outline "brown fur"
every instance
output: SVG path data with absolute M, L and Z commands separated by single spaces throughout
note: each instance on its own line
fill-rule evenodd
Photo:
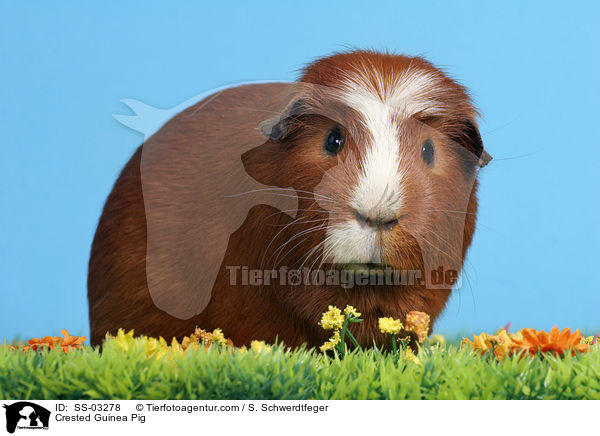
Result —
M 118 328 L 135 329 L 136 334 L 180 338 L 193 332 L 196 326 L 210 330 L 219 327 L 237 345 L 247 344 L 255 338 L 273 342 L 277 338 L 289 346 L 320 345 L 329 335 L 317 325 L 321 314 L 330 305 L 352 305 L 362 311 L 364 322 L 354 328 L 356 338 L 363 345 L 387 342 L 377 329 L 377 317 L 390 316 L 403 319 L 410 310 L 426 311 L 434 321 L 445 307 L 451 288 L 431 290 L 420 284 L 398 288 L 386 286 L 352 288 L 305 286 L 230 286 L 227 265 L 246 265 L 250 268 L 265 269 L 287 265 L 291 268 L 299 266 L 308 250 L 324 237 L 322 232 L 314 232 L 292 250 L 277 253 L 278 248 L 298 232 L 310 227 L 302 223 L 292 224 L 293 218 L 270 206 L 259 205 L 252 208 L 241 227 L 232 234 L 208 305 L 202 313 L 186 320 L 172 317 L 155 306 L 148 290 L 146 271 L 147 224 L 140 172 L 141 145 L 123 170 L 106 202 L 93 242 L 89 266 L 88 293 L 92 344 L 100 344 L 106 332 L 115 333 Z M 409 179 L 406 220 L 382 238 L 386 248 L 386 262 L 395 268 L 420 269 L 424 268 L 423 239 L 439 248 L 435 253 L 444 252 L 461 266 L 474 232 L 477 207 L 476 182 L 464 183 L 465 189 L 456 189 L 456 181 L 471 180 L 475 177 L 471 161 L 453 148 L 452 142 L 479 157 L 481 146 L 474 119 L 476 112 L 465 90 L 422 59 L 368 52 L 353 52 L 322 59 L 308 66 L 301 81 L 336 89 L 341 79 L 340 73 L 364 64 L 375 70 L 392 76 L 412 65 L 441 77 L 441 97 L 450 109 L 441 117 L 416 115 L 402 123 L 400 142 L 405 151 Z M 241 159 L 248 173 L 261 183 L 313 192 L 327 170 L 336 171 L 330 158 L 321 152 L 322 138 L 334 122 L 318 113 L 293 115 L 282 139 L 268 140 L 261 146 L 244 154 Z M 191 141 L 197 136 L 193 106 L 177 116 L 163 127 L 150 141 Z M 347 110 L 337 115 L 348 122 L 349 139 L 345 147 L 355 155 L 347 164 L 358 168 L 366 137 L 355 121 L 360 115 Z M 441 164 L 428 173 L 415 153 L 422 141 L 432 135 L 441 146 L 436 148 Z M 305 221 L 323 218 L 324 212 L 313 199 L 300 196 L 298 208 Z M 343 204 L 349 193 L 344 188 L 355 182 L 357 171 L 346 171 L 329 193 Z M 330 212 L 330 220 L 352 219 L 352 210 L 337 204 Z M 435 212 L 463 203 L 467 213 L 459 214 Z M 319 97 L 313 95 L 309 105 L 319 106 Z

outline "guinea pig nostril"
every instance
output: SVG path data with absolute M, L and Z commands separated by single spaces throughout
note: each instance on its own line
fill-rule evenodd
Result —
M 399 220 L 397 218 L 383 223 L 383 228 L 388 231 L 393 229 L 398 223 Z
M 377 218 L 373 219 L 357 211 L 354 211 L 356 220 L 362 225 L 365 226 L 387 230 L 387 231 L 391 230 L 398 224 L 399 218 L 394 219 L 385 221 L 381 218 Z
M 355 217 L 357 221 L 361 224 L 366 225 L 371 225 L 371 220 L 367 217 L 361 214 L 360 212 L 356 211 L 355 212 Z

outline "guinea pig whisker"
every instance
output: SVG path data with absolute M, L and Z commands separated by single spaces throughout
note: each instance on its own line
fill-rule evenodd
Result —
M 316 223 L 318 222 L 323 223 L 329 221 L 329 217 L 324 217 L 326 218 L 321 218 L 312 220 L 304 221 L 296 223 L 294 223 L 299 225 L 302 224 Z
M 285 253 L 281 257 L 281 259 L 277 258 L 273 264 L 274 269 L 275 268 L 279 267 L 288 256 L 293 253 L 296 248 L 297 247 L 307 241 L 310 236 L 306 235 Z M 301 260 L 294 261 L 290 264 L 285 265 L 291 268 L 292 267 L 296 267 L 297 264 L 303 264 L 303 260 L 306 254 L 299 259 Z M 309 255 L 313 253 L 310 251 Z
M 314 247 L 302 256 L 298 262 L 300 263 L 300 267 L 301 269 L 304 265 L 311 257 L 322 245 L 325 241 L 321 241 Z M 288 252 L 282 259 L 282 260 L 297 247 L 304 242 L 307 238 L 308 233 L 304 238 L 288 251 Z M 325 227 L 315 228 L 315 231 L 324 229 L 326 226 Z M 310 232 L 313 233 L 315 232 Z
M 393 208 L 399 204 L 400 202 L 400 197 L 398 197 L 392 201 L 388 206 L 389 208 Z M 388 199 L 388 201 L 390 201 L 393 195 L 393 191 L 392 193 Z
M 269 249 L 273 243 L 282 232 L 288 227 L 294 224 L 299 224 L 304 218 L 305 217 L 300 217 L 285 225 L 269 242 L 269 244 L 263 253 L 260 263 L 260 269 L 264 269 L 265 261 L 265 257 L 269 251 Z M 267 263 L 269 261 L 272 256 L 266 260 Z M 262 289 L 262 284 L 261 287 Z
M 272 195 L 289 198 L 302 199 L 311 200 L 315 201 L 314 197 L 302 196 L 294 194 L 285 194 L 274 192 L 266 192 L 266 194 Z M 321 199 L 321 201 L 324 201 L 335 202 L 335 200 Z
M 265 257 L 269 251 L 269 249 L 273 243 L 280 234 L 285 231 L 286 228 L 303 219 L 304 217 L 303 218 L 302 216 L 298 218 L 289 223 L 281 229 L 279 231 L 271 240 L 268 245 L 263 254 L 263 256 L 261 260 L 261 269 L 263 268 Z
M 294 224 L 304 224 L 309 223 L 320 222 L 325 221 L 329 219 L 328 217 L 324 217 L 326 218 L 321 218 L 313 220 L 299 222 Z M 274 227 L 284 226 L 288 224 L 265 224 Z
M 320 197 L 321 198 L 337 202 L 337 200 L 335 200 L 330 197 L 314 192 L 302 190 L 297 190 L 299 189 L 291 188 L 294 189 L 298 192 L 303 193 L 309 194 Z
M 300 245 L 305 242 L 310 234 L 323 229 L 327 227 L 326 222 L 319 220 L 312 221 L 308 221 L 305 223 L 316 222 L 322 222 L 323 224 L 311 229 L 306 230 L 298 234 L 291 238 L 284 244 L 276 250 L 271 257 L 277 255 L 277 257 L 274 262 L 274 266 L 278 266 L 279 257 L 278 252 L 280 254 L 287 244 L 291 242 L 299 237 L 304 236 L 292 247 L 287 250 L 286 254 L 281 257 L 282 261 L 290 254 Z M 304 225 L 304 222 L 300 223 Z
M 313 223 L 321 221 L 325 221 L 329 219 L 328 217 L 324 217 L 326 218 L 321 218 L 309 221 L 303 221 L 293 224 L 302 224 Z M 266 223 L 264 224 L 272 227 L 276 227 L 285 226 L 288 224 L 270 224 Z M 296 210 L 297 209 L 291 209 L 287 212 L 292 212 Z M 277 215 L 286 211 L 282 211 L 277 213 L 273 215 Z
M 305 263 L 311 258 L 313 254 L 323 247 L 323 246 L 326 241 L 326 239 L 324 239 L 324 240 L 320 242 L 314 247 L 310 250 L 301 258 L 302 262 L 300 265 L 299 269 L 301 270 L 304 266 Z M 312 269 L 312 264 L 311 267 Z
M 323 252 L 323 256 L 321 257 L 321 261 L 317 269 L 321 269 L 321 268 L 325 263 L 328 257 L 332 255 L 330 254 L 336 251 L 341 243 L 338 239 L 337 241 L 335 241 Z M 326 237 L 324 242 L 329 242 L 331 241 L 331 237 L 329 235 Z
M 269 218 L 273 216 L 278 215 L 282 213 L 297 212 L 303 212 L 324 213 L 329 213 L 329 211 L 325 211 L 318 209 L 307 209 L 295 208 L 293 209 L 283 210 L 279 210 L 265 217 L 265 219 Z
M 471 215 L 477 215 L 474 213 L 470 213 L 472 212 L 454 210 L 432 209 L 427 209 L 427 212 L 438 212 L 457 213 Z
M 451 245 L 449 241 L 444 238 L 440 235 L 435 232 L 431 229 L 428 229 L 428 231 L 438 239 L 438 241 L 443 243 L 449 248 L 451 248 Z
M 236 197 L 252 193 L 268 191 L 296 191 L 292 188 L 288 188 L 270 187 L 266 187 L 268 188 L 263 188 L 246 191 L 234 194 L 224 195 L 222 196 L 227 198 L 230 197 Z
M 286 246 L 294 240 L 307 235 L 314 232 L 322 230 L 327 228 L 327 223 L 323 223 L 323 224 L 304 230 L 296 234 L 290 238 L 275 251 L 274 255 L 281 252 Z M 273 264 L 276 266 L 278 265 L 279 256 L 278 254 Z M 282 259 L 282 260 L 290 254 L 292 250 L 288 250 L 286 254 Z M 291 248 L 295 248 L 297 246 Z
M 373 208 L 374 209 L 378 208 L 384 201 L 384 199 L 388 191 L 389 187 L 389 183 L 387 183 L 383 192 L 380 198 Z
M 269 249 L 273 243 L 282 232 L 287 228 L 297 223 L 301 222 L 306 219 L 302 215 L 291 222 L 287 224 L 272 238 L 263 254 L 260 265 L 262 269 L 265 263 L 265 257 L 269 251 Z M 312 201 L 314 202 L 312 203 L 316 205 L 316 201 Z M 322 211 L 318 210 L 316 211 L 320 212 Z M 310 211 L 309 209 L 306 210 Z
M 313 268 L 315 264 L 319 259 L 319 256 L 316 256 L 315 258 L 308 269 L 310 271 L 308 272 L 316 271 Z M 319 262 L 319 266 L 316 270 L 318 271 L 320 268 L 323 262 L 323 257 L 321 257 L 321 261 Z M 300 268 L 301 270 L 304 266 L 304 263 L 303 263 Z M 307 262 L 309 259 L 310 258 L 307 258 Z
M 443 250 L 436 246 L 431 242 L 424 237 L 422 237 L 422 240 L 430 246 L 446 256 L 452 261 L 456 260 L 455 259 L 454 257 L 447 253 Z
M 331 245 L 325 250 L 324 251 L 318 266 L 316 270 L 320 270 L 323 265 L 324 265 L 326 260 L 331 254 L 335 249 L 337 249 L 339 242 L 333 242 L 335 243 Z M 330 242 L 330 236 L 327 236 L 323 242 L 323 243 Z M 314 264 L 310 266 L 312 268 Z
M 338 247 L 339 241 L 336 242 L 323 251 L 317 270 L 320 270 L 328 256 Z M 313 252 L 322 247 L 331 240 L 331 235 L 326 235 L 323 241 L 322 241 L 315 247 L 309 253 L 311 256 Z M 310 260 L 310 256 L 305 256 L 305 260 L 301 263 L 300 269 L 302 269 L 305 263 Z M 318 256 L 313 262 L 310 267 L 309 271 L 313 271 L 314 265 L 318 259 Z
M 317 269 L 318 270 L 323 266 L 326 260 L 337 247 L 338 247 L 339 241 L 334 241 L 334 243 L 329 246 L 326 250 L 324 250 L 321 260 Z M 328 235 L 327 235 L 323 242 L 323 244 L 330 242 L 332 236 Z
M 270 191 L 298 192 L 312 195 L 316 195 L 324 200 L 334 202 L 338 202 L 333 199 L 320 194 L 308 191 L 301 190 L 297 190 L 294 188 L 260 188 L 262 189 L 257 189 L 234 194 L 226 195 L 222 196 L 228 198 L 237 197 L 254 193 L 260 192 L 264 192 L 268 194 L 294 198 L 314 200 L 314 198 L 309 196 L 300 196 L 296 194 L 275 192 Z
M 476 216 L 477 214 L 475 213 L 463 211 L 447 210 L 440 210 L 426 209 L 428 210 L 424 210 L 424 212 L 435 212 L 450 213 L 454 213 L 468 215 L 472 215 Z M 482 227 L 483 227 L 490 230 L 494 230 L 495 231 L 496 229 L 478 220 L 477 226 Z
M 280 250 L 285 247 L 288 243 L 297 238 L 310 231 L 315 229 L 315 227 L 314 227 L 312 228 L 303 230 L 302 232 L 297 233 L 290 238 L 286 240 L 286 242 L 279 247 L 278 248 L 273 254 L 274 255 Z M 273 240 L 275 240 L 279 234 L 288 227 L 294 224 L 298 224 L 303 223 L 304 218 L 306 217 L 302 217 L 287 225 L 279 232 L 278 233 Z M 322 225 L 316 226 L 316 227 L 320 227 L 325 224 L 324 223 Z
M 304 255 L 302 256 L 301 260 L 303 259 L 302 263 L 299 265 L 298 270 L 300 271 L 303 269 L 304 265 L 312 256 L 315 253 L 322 247 L 325 242 L 325 240 L 323 240 L 310 250 Z M 297 285 L 294 285 L 295 289 Z M 306 286 L 303 288 L 306 289 Z

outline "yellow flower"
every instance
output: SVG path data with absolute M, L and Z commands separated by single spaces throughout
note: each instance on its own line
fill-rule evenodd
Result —
M 328 341 L 323 344 L 320 348 L 321 351 L 324 352 L 328 350 L 333 350 L 336 345 L 341 341 L 340 333 L 339 330 L 335 330 L 333 335 Z
M 395 334 L 399 333 L 403 326 L 400 320 L 397 320 L 390 317 L 382 317 L 384 318 L 379 318 L 378 322 L 379 330 L 383 333 Z
M 251 350 L 257 353 L 259 353 L 263 352 L 267 353 L 272 351 L 272 347 L 268 345 L 263 341 L 253 340 L 251 343 Z
M 589 336 L 587 337 L 582 339 L 581 343 L 585 344 L 590 345 L 592 344 L 594 340 L 594 336 Z
M 143 343 L 147 357 L 155 356 L 156 358 L 160 358 L 165 355 L 168 349 L 168 346 L 165 340 L 161 337 L 158 339 L 150 337 L 148 338 L 144 338 Z
M 198 341 L 194 335 L 192 334 L 190 337 L 186 336 L 183 338 L 181 343 L 182 347 L 186 350 L 191 347 L 193 348 L 195 344 L 197 347 Z
M 229 339 L 225 338 L 221 329 L 215 329 L 212 334 L 201 329 L 197 328 L 194 333 L 189 336 L 184 336 L 180 343 L 177 338 L 173 337 L 170 344 L 161 337 L 156 338 L 146 336 L 134 337 L 133 329 L 126 333 L 123 329 L 119 329 L 116 336 L 106 335 L 106 339 L 114 343 L 117 347 L 126 352 L 136 349 L 142 349 L 146 356 L 150 357 L 154 356 L 160 358 L 168 354 L 169 359 L 174 354 L 182 354 L 190 350 L 198 350 L 201 344 L 206 349 L 213 343 L 225 346 L 233 346 L 233 344 Z
M 175 337 L 173 337 L 171 344 L 171 348 L 173 352 L 176 352 L 183 355 L 184 349 L 179 343 Z
M 341 329 L 345 320 L 345 316 L 342 314 L 340 309 L 334 306 L 329 305 L 327 312 L 323 313 L 321 321 L 318 323 L 321 327 L 327 330 L 334 329 Z
M 416 311 L 412 311 L 407 314 L 406 319 L 406 330 L 415 332 L 417 334 L 419 342 L 423 342 L 427 338 L 429 330 L 430 322 L 430 316 L 423 312 Z
M 134 337 L 134 330 L 130 330 L 129 332 L 125 333 L 124 329 L 118 329 L 117 336 L 113 337 L 107 333 L 106 338 L 109 339 L 113 339 L 114 343 L 121 349 L 126 352 L 135 345 L 136 341 Z
M 413 353 L 412 349 L 408 348 L 407 347 L 404 351 L 404 358 L 416 364 L 418 364 L 420 365 L 421 363 L 418 357 Z
M 213 330 L 212 335 L 213 341 L 218 343 L 222 345 L 227 345 L 227 339 L 225 338 L 223 333 L 221 329 L 217 328 L 218 329 Z
M 359 318 L 361 315 L 361 313 L 356 310 L 353 306 L 347 305 L 345 309 L 344 308 L 344 313 L 348 316 L 352 316 L 356 318 Z
M 433 345 L 437 345 L 442 346 L 442 347 L 446 345 L 446 341 L 444 336 L 440 334 L 434 334 L 436 335 L 432 335 L 429 339 L 429 342 Z
M 186 349 L 191 345 L 195 350 L 201 343 L 206 349 L 211 345 L 216 343 L 222 346 L 233 346 L 233 342 L 225 337 L 222 330 L 218 328 L 212 331 L 212 333 L 207 331 L 200 328 L 196 328 L 193 334 L 188 337 L 187 336 L 183 338 L 182 343 L 183 348 Z

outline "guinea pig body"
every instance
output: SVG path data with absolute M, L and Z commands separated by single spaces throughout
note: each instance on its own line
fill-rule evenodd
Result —
M 297 91 L 280 112 L 276 104 L 257 119 L 236 122 L 240 137 L 224 141 L 222 162 L 227 160 L 228 144 L 242 142 L 246 132 L 264 136 L 258 147 L 249 147 L 228 166 L 214 170 L 222 176 L 243 173 L 259 185 L 279 187 L 280 198 L 295 195 L 298 203 L 292 210 L 252 198 L 242 213 L 227 213 L 244 200 L 243 192 L 255 193 L 269 189 L 232 189 L 239 197 L 219 191 L 209 202 L 214 208 L 200 205 L 174 217 L 165 211 L 149 212 L 154 199 L 178 197 L 173 192 L 189 193 L 184 188 L 159 195 L 165 178 L 177 176 L 178 183 L 188 183 L 185 159 L 177 160 L 160 151 L 151 156 L 157 162 L 171 159 L 164 172 L 155 171 L 153 180 L 145 181 L 143 152 L 185 147 L 196 151 L 195 143 L 212 135 L 213 125 L 243 118 L 231 108 L 245 98 L 257 102 L 253 90 L 227 90 L 219 99 L 203 101 L 177 115 L 136 151 L 122 172 L 106 202 L 92 246 L 88 279 L 88 294 L 92 344 L 100 344 L 106 333 L 115 333 L 119 328 L 134 329 L 136 334 L 181 338 L 199 327 L 209 330 L 220 328 L 237 345 L 249 344 L 251 340 L 281 341 L 290 346 L 319 346 L 329 335 L 317 323 L 329 305 L 357 307 L 365 321 L 352 327 L 360 345 L 388 342 L 377 329 L 377 318 L 387 316 L 403 319 L 410 310 L 427 312 L 434 322 L 445 306 L 454 282 L 432 280 L 439 270 L 458 275 L 475 229 L 477 170 L 486 155 L 475 123 L 476 112 L 465 90 L 423 59 L 361 51 L 331 56 L 314 62 L 306 68 Z M 369 270 L 420 271 L 421 275 L 407 283 L 354 284 L 350 287 L 336 281 L 290 280 L 289 271 L 347 271 L 359 273 Z M 207 270 L 189 271 L 215 257 L 209 295 L 200 312 L 186 311 L 187 300 L 169 294 L 169 286 L 188 289 L 194 301 L 194 289 Z M 207 233 L 219 225 L 219 214 L 229 216 L 231 232 L 224 230 L 223 255 L 211 247 Z M 152 254 L 154 247 L 180 246 L 165 236 L 179 226 L 180 240 L 198 241 L 174 256 Z M 164 310 L 163 301 L 177 300 L 178 313 Z M 253 270 L 263 273 L 259 285 L 244 275 Z M 220 209 L 213 218 L 198 219 L 208 209 Z M 151 292 L 155 285 L 166 289 L 159 297 Z M 194 201 L 185 201 L 185 207 L 194 207 Z M 179 275 L 193 278 L 179 282 Z

